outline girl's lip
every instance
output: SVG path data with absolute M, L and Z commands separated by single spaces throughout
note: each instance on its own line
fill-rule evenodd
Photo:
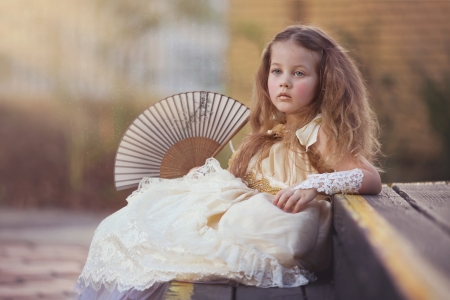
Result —
M 280 98 L 287 99 L 287 98 L 291 98 L 290 95 L 289 95 L 285 93 L 281 93 L 277 96 Z

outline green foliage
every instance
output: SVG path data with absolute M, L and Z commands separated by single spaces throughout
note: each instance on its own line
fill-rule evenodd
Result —
M 446 179 L 450 178 L 450 73 L 447 72 L 442 75 L 440 79 L 434 79 L 427 75 L 426 72 L 421 72 L 423 74 L 423 82 L 420 91 L 420 95 L 428 110 L 429 121 L 431 126 L 441 139 L 443 149 L 441 157 L 436 157 L 434 163 L 438 167 L 434 169 L 438 177 Z
M 450 154 L 450 72 L 445 73 L 437 80 L 430 77 L 425 72 L 421 72 L 423 74 L 423 83 L 420 92 L 422 98 L 428 109 L 429 117 L 429 121 L 436 133 L 441 137 L 446 155 L 443 156 L 447 161 L 447 163 L 450 163 L 450 159 L 447 158 Z

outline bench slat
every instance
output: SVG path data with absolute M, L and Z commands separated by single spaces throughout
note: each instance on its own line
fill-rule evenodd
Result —
M 435 222 L 445 231 L 450 235 L 450 186 L 444 182 L 438 183 L 426 183 L 404 184 L 394 184 L 393 189 L 411 205 Z
M 181 300 L 179 299 L 188 300 L 233 300 L 233 287 L 229 285 L 223 284 L 198 284 L 181 282 L 173 281 L 169 285 L 163 298 L 165 300 Z
M 297 300 L 306 300 L 303 295 L 302 287 L 292 288 L 260 288 L 256 287 L 239 285 L 236 289 L 236 300 L 255 300 L 268 299 Z
M 307 300 L 336 300 L 336 296 L 332 278 L 332 272 L 328 272 L 328 274 L 321 273 L 316 274 L 318 278 L 316 281 L 303 286 L 306 296 Z

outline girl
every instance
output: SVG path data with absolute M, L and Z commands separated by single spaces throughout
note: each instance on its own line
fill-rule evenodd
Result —
M 182 179 L 170 180 L 143 179 L 137 191 L 127 198 L 128 205 L 104 220 L 96 230 L 87 261 L 78 282 L 82 298 L 109 297 L 158 296 L 164 283 L 172 280 L 187 281 L 205 281 L 228 279 L 249 285 L 264 287 L 293 287 L 303 285 L 315 279 L 311 272 L 326 269 L 331 261 L 330 240 L 331 208 L 325 196 L 337 193 L 378 194 L 381 190 L 380 177 L 372 162 L 379 150 L 379 144 L 375 137 L 377 123 L 369 104 L 361 75 L 343 48 L 318 28 L 307 26 L 291 26 L 279 34 L 266 46 L 256 78 L 250 121 L 252 132 L 231 159 L 229 171 L 221 169 L 217 161 L 209 159 L 203 167 L 192 171 Z

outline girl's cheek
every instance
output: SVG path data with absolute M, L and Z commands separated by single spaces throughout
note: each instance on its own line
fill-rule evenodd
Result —
M 277 89 L 277 84 L 274 80 L 270 80 L 270 77 L 268 81 L 268 86 L 269 94 L 272 99 L 274 98 L 274 95 L 276 95 Z
M 294 91 L 297 95 L 302 96 L 308 96 L 315 93 L 315 86 L 305 82 L 295 86 Z
M 299 85 L 295 87 L 294 92 L 295 94 L 299 96 L 303 96 L 305 93 L 305 87 L 303 85 Z

